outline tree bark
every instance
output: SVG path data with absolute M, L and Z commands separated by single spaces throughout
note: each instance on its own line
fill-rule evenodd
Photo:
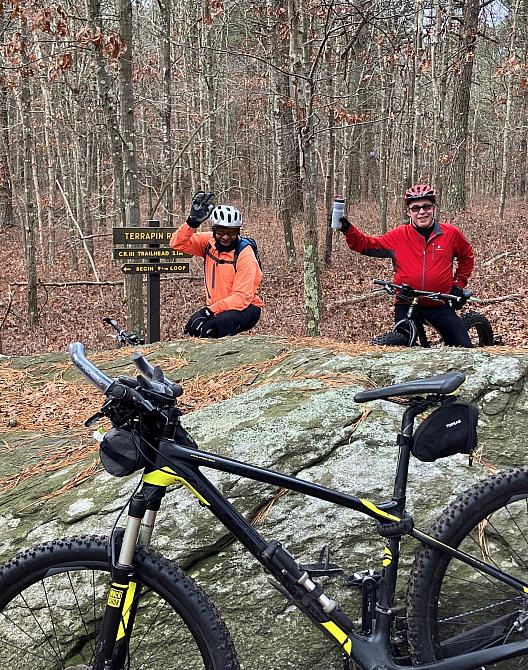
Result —
M 26 272 L 28 284 L 27 295 L 27 310 L 28 320 L 31 327 L 37 326 L 38 321 L 37 288 L 38 280 L 36 260 L 35 238 L 36 216 L 34 196 L 34 179 L 33 170 L 34 150 L 33 139 L 34 135 L 31 118 L 31 93 L 29 87 L 30 82 L 27 77 L 21 76 L 20 81 L 20 109 L 22 121 L 23 153 L 23 173 L 25 214 L 23 228 L 23 237 Z M 27 32 L 25 26 L 22 30 L 23 37 L 27 40 Z M 24 53 L 23 58 L 24 66 L 29 66 Z
M 11 171 L 9 157 L 10 140 L 9 136 L 8 93 L 5 87 L 5 81 L 0 78 L 0 126 L 1 130 L 0 137 L 0 232 L 10 227 L 14 226 L 14 215 Z
M 133 84 L 132 79 L 133 46 L 132 37 L 132 5 L 130 0 L 119 0 L 119 15 L 121 36 L 127 48 L 125 53 L 119 58 L 119 85 L 121 104 L 121 132 L 123 139 L 123 149 L 124 189 L 126 218 L 127 226 L 136 227 L 140 225 L 139 191 L 135 125 Z M 143 296 L 142 292 L 143 278 L 139 274 L 135 276 L 127 276 L 125 280 L 125 287 L 127 306 L 127 323 L 129 329 L 142 335 L 145 333 Z
M 465 210 L 467 200 L 466 189 L 466 171 L 470 97 L 480 5 L 479 0 L 465 0 L 458 42 L 458 50 L 460 59 L 453 85 L 453 93 L 452 112 L 449 125 L 450 129 L 451 161 L 446 192 L 446 208 L 453 213 Z
M 161 21 L 160 31 L 161 35 L 160 52 L 160 65 L 161 69 L 160 78 L 161 82 L 160 99 L 160 108 L 162 139 L 162 151 L 161 162 L 164 176 L 173 183 L 172 166 L 172 147 L 171 136 L 172 114 L 171 39 L 171 19 L 172 5 L 171 0 L 159 0 L 160 16 Z M 164 202 L 165 214 L 164 219 L 167 226 L 172 226 L 174 209 L 174 189 L 170 187 L 165 191 Z
M 290 54 L 296 76 L 295 82 L 295 106 L 297 114 L 299 150 L 301 171 L 304 217 L 304 241 L 303 239 L 305 325 L 308 336 L 318 336 L 320 326 L 321 292 L 318 250 L 317 217 L 316 207 L 317 191 L 317 169 L 315 148 L 313 107 L 314 97 L 314 87 L 312 55 L 307 37 L 308 8 L 304 6 L 303 0 L 288 0 L 288 12 L 290 23 Z

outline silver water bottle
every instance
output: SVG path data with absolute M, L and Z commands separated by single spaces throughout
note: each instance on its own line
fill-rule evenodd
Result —
M 332 213 L 331 228 L 339 230 L 341 228 L 341 224 L 339 223 L 339 219 L 344 216 L 345 206 L 345 198 L 340 195 L 336 196 L 334 201 Z

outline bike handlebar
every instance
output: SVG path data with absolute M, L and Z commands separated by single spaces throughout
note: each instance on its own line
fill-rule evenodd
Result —
M 69 345 L 68 349 L 72 361 L 79 371 L 82 374 L 95 386 L 105 393 L 114 382 L 114 380 L 101 371 L 85 357 L 85 350 L 84 345 L 80 342 L 74 342 Z
M 430 291 L 418 290 L 406 284 L 399 285 L 388 281 L 380 280 L 373 280 L 373 283 L 380 286 L 390 294 L 395 294 L 398 290 L 409 297 L 427 297 L 431 299 L 444 300 L 449 300 L 457 302 L 464 301 L 471 299 L 471 292 L 465 290 L 467 297 L 452 295 L 454 294 L 447 294 L 436 291 Z
M 107 391 L 106 395 L 117 400 L 123 400 L 128 401 L 135 405 L 142 407 L 145 411 L 150 412 L 154 411 L 155 407 L 151 402 L 146 399 L 139 393 L 129 386 L 115 381 Z
M 151 382 L 153 384 L 163 384 L 171 390 L 175 397 L 178 397 L 182 395 L 183 391 L 182 387 L 178 384 L 176 384 L 167 378 L 162 372 L 161 368 L 152 366 L 148 360 L 139 352 L 133 352 L 131 355 L 132 360 L 141 373 L 147 377 Z
M 142 389 L 156 401 L 163 403 L 170 401 L 174 402 L 175 398 L 181 395 L 183 391 L 179 385 L 175 384 L 165 377 L 160 369 L 152 367 L 148 361 L 138 354 L 141 359 L 141 369 L 146 375 L 150 372 L 159 379 L 150 380 L 138 379 L 137 384 L 134 379 L 122 377 L 115 379 L 109 377 L 86 358 L 84 345 L 80 342 L 75 342 L 70 344 L 68 348 L 71 359 L 76 367 L 88 380 L 108 397 L 117 401 L 123 401 L 142 408 L 145 412 L 151 412 L 155 410 L 155 405 L 143 395 Z M 159 370 L 157 376 L 155 370 Z
M 102 318 L 102 322 L 107 324 L 113 327 L 117 332 L 117 339 L 120 344 L 126 344 L 134 346 L 138 345 L 145 344 L 145 340 L 134 333 L 128 332 L 122 327 L 119 324 L 115 319 L 108 317 Z

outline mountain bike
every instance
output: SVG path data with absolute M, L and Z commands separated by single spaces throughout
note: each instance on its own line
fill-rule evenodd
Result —
M 406 316 L 396 323 L 392 331 L 372 338 L 371 344 L 377 345 L 400 346 L 410 347 L 417 346 L 429 348 L 431 344 L 425 330 L 425 325 L 429 325 L 419 307 L 419 298 L 425 298 L 441 302 L 449 302 L 457 305 L 461 300 L 473 302 L 479 300 L 472 296 L 471 292 L 465 291 L 464 297 L 439 292 L 418 290 L 406 284 L 400 285 L 382 280 L 373 280 L 374 284 L 380 287 L 390 295 L 397 295 L 399 301 L 407 302 L 409 306 Z M 469 334 L 474 347 L 490 346 L 501 343 L 501 338 L 493 335 L 493 331 L 490 321 L 482 314 L 475 311 L 469 311 L 460 317 Z
M 136 346 L 145 344 L 145 339 L 140 337 L 135 333 L 126 331 L 115 319 L 108 317 L 103 317 L 102 322 L 111 326 L 118 333 L 114 337 L 115 337 L 118 347 L 131 346 Z
M 528 468 L 519 466 L 485 478 L 449 504 L 428 533 L 416 527 L 406 508 L 408 467 L 420 428 L 413 430 L 415 418 L 429 408 L 444 409 L 466 377 L 459 371 L 357 392 L 355 402 L 387 400 L 404 406 L 391 499 L 378 503 L 308 481 L 200 450 L 180 423 L 176 400 L 182 389 L 136 351 L 131 357 L 141 373 L 135 378 L 124 376 L 110 378 L 85 357 L 83 344 L 73 342 L 68 350 L 77 369 L 107 397 L 99 412 L 85 422 L 90 426 L 106 416 L 114 426 L 101 442 L 101 458 L 110 472 L 121 475 L 143 470 L 129 504 L 124 528 L 115 526 L 109 537 L 87 536 L 49 541 L 23 552 L 0 568 L 0 659 L 2 667 L 83 670 L 139 668 L 234 670 L 240 668 L 229 631 L 205 592 L 176 565 L 149 550 L 157 515 L 168 486 L 182 485 L 231 532 L 265 569 L 276 589 L 337 644 L 344 668 L 371 670 L 464 670 L 487 668 L 496 662 L 501 670 L 525 669 L 528 661 L 528 559 L 527 544 Z M 357 572 L 349 584 L 362 593 L 361 628 L 356 629 L 350 618 L 320 584 L 320 578 L 341 573 L 341 568 L 324 557 L 318 563 L 302 564 L 276 539 L 265 539 L 203 473 L 210 468 L 304 494 L 358 512 L 374 520 L 385 545 L 382 570 Z M 401 540 L 409 535 L 420 543 L 409 578 L 405 604 L 408 653 L 401 651 L 395 631 L 396 592 Z

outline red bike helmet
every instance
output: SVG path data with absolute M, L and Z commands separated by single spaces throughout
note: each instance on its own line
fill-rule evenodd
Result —
M 404 200 L 406 204 L 407 204 L 413 200 L 425 198 L 430 200 L 434 204 L 436 204 L 436 193 L 435 189 L 428 184 L 416 184 L 407 189 L 404 195 Z

